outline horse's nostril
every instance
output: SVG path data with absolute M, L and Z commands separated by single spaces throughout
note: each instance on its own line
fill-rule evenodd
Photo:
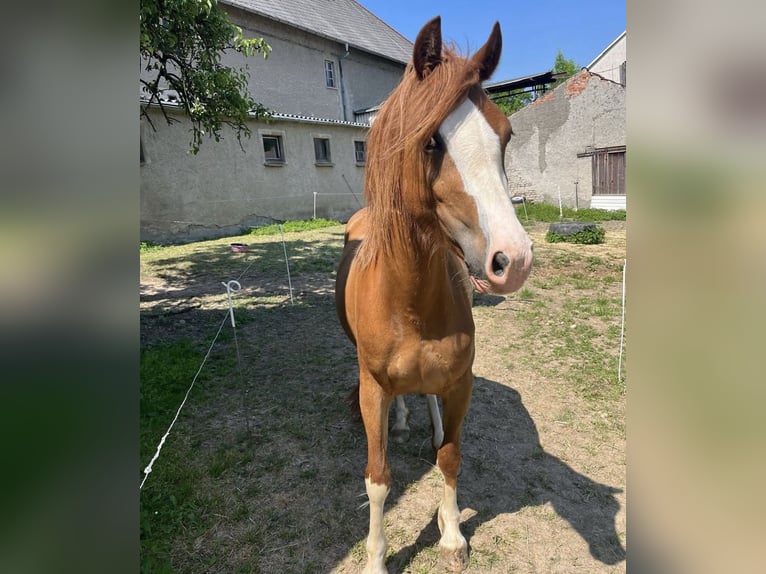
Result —
M 505 272 L 505 268 L 510 264 L 510 260 L 505 254 L 501 252 L 496 252 L 492 260 L 492 270 L 495 275 L 499 277 L 503 276 Z

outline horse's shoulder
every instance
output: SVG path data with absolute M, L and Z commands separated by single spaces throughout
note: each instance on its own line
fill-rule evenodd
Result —
M 356 240 L 361 241 L 366 236 L 368 227 L 368 213 L 367 208 L 363 208 L 353 214 L 346 224 L 345 231 L 345 241 L 347 242 Z

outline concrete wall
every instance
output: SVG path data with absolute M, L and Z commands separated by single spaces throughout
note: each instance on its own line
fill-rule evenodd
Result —
M 255 100 L 278 112 L 349 121 L 354 121 L 353 111 L 380 104 L 401 80 L 405 65 L 352 48 L 346 53 L 344 45 L 232 7 L 226 6 L 231 21 L 241 27 L 246 37 L 263 37 L 272 48 L 269 58 L 265 60 L 260 55 L 244 60 L 237 52 L 224 56 L 223 63 L 233 67 L 241 67 L 245 62 L 250 72 L 250 91 Z M 337 88 L 327 88 L 325 78 L 325 60 L 334 61 Z
M 571 207 L 589 208 L 592 192 L 592 157 L 577 158 L 577 154 L 586 152 L 590 149 L 626 144 L 625 87 L 584 71 L 509 117 L 514 133 L 506 152 L 506 170 L 512 195 L 524 195 L 530 200 L 558 204 L 560 191 L 563 205 Z
M 238 234 L 242 229 L 274 220 L 304 219 L 313 217 L 314 192 L 318 192 L 316 216 L 345 220 L 363 204 L 363 166 L 355 162 L 354 141 L 366 141 L 368 129 L 361 127 L 276 120 L 269 123 L 251 122 L 252 138 L 242 140 L 243 153 L 233 133 L 227 130 L 220 142 L 205 140 L 197 156 L 188 154 L 190 122 L 178 114 L 179 123 L 168 127 L 157 110 L 150 110 L 157 132 L 142 119 L 141 139 L 145 160 L 141 165 L 141 240 L 164 243 L 189 241 Z M 282 135 L 286 162 L 283 166 L 265 165 L 261 136 L 265 134 Z M 330 138 L 333 165 L 325 166 L 315 164 L 313 137 Z

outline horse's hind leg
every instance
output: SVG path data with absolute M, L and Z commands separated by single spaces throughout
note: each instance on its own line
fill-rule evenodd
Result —
M 410 412 L 406 405 L 403 394 L 395 397 L 395 422 L 391 429 L 391 437 L 394 442 L 399 443 L 404 443 L 409 439 L 410 428 L 408 423 Z M 443 442 L 444 433 L 441 416 L 439 410 L 438 401 L 436 395 L 426 395 L 427 404 L 429 412 L 433 434 L 432 435 L 432 445 L 435 453 Z
M 410 433 L 409 420 L 410 412 L 406 405 L 403 394 L 395 397 L 395 422 L 391 429 L 391 439 L 397 443 L 403 443 L 407 441 Z M 426 395 L 426 399 L 432 428 L 432 445 L 435 454 L 443 442 L 444 434 L 441 416 L 439 410 L 438 401 L 436 395 Z
M 457 477 L 461 463 L 460 438 L 462 423 L 470 401 L 473 375 L 469 372 L 450 393 L 442 396 L 444 415 L 444 440 L 437 452 L 437 463 L 444 477 L 445 485 L 443 498 L 438 509 L 438 523 L 441 534 L 439 545 L 441 553 L 450 571 L 462 571 L 468 566 L 468 545 L 459 528 L 459 519 L 460 513 L 457 502 Z
M 410 412 L 406 406 L 403 395 L 399 395 L 395 397 L 395 422 L 391 429 L 391 437 L 394 442 L 399 443 L 405 443 L 409 437 L 410 430 L 408 422 Z
M 426 395 L 426 398 L 433 431 L 432 438 L 433 451 L 437 453 L 444 440 L 444 432 L 437 399 L 436 395 Z

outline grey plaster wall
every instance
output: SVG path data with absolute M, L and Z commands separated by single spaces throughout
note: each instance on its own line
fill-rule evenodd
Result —
M 509 117 L 514 133 L 506 152 L 506 170 L 512 195 L 524 195 L 530 200 L 558 204 L 560 193 L 563 206 L 589 208 L 592 192 L 592 170 L 590 157 L 578 158 L 578 153 L 583 153 L 591 149 L 626 144 L 625 87 L 584 71 Z
M 274 220 L 312 218 L 314 208 L 314 192 L 318 192 L 316 216 L 345 220 L 363 204 L 363 166 L 356 165 L 353 142 L 367 140 L 367 129 L 349 126 L 305 123 L 289 121 L 251 122 L 252 138 L 242 140 L 244 153 L 232 132 L 226 132 L 221 142 L 205 141 L 196 156 L 188 154 L 190 122 L 178 114 L 179 123 L 167 127 L 157 110 L 151 110 L 157 132 L 142 120 L 141 139 L 145 160 L 141 165 L 141 239 L 164 243 L 189 241 L 235 234 L 246 228 Z M 286 160 L 284 166 L 265 165 L 261 134 L 282 135 Z M 333 165 L 321 166 L 315 163 L 313 137 L 330 138 Z
M 256 100 L 277 112 L 351 121 L 355 120 L 352 112 L 379 104 L 397 85 L 403 73 L 405 65 L 350 47 L 348 54 L 344 44 L 322 38 L 232 7 L 228 7 L 230 19 L 242 28 L 245 37 L 263 37 L 273 49 L 266 61 L 259 55 L 246 59 L 235 53 L 226 55 L 223 60 L 227 65 L 239 67 L 246 63 L 250 73 L 250 92 Z M 337 88 L 327 88 L 325 78 L 325 59 L 334 62 Z

